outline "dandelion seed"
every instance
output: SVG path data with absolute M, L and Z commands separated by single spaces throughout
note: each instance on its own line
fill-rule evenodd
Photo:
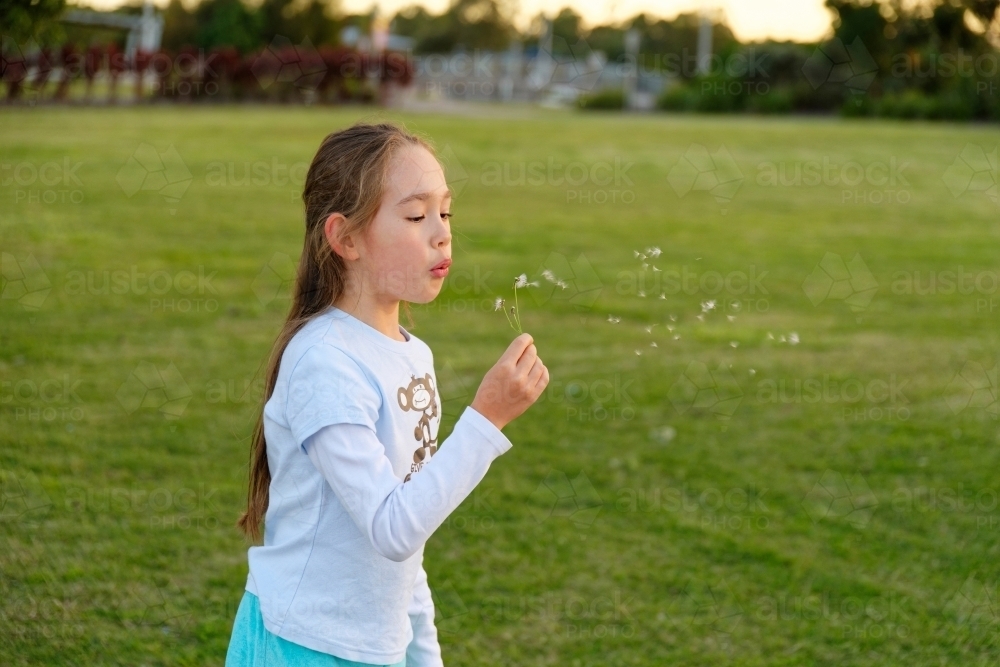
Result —
M 641 266 L 642 269 L 645 270 L 647 269 L 649 265 L 647 263 L 643 262 Z
M 791 345 L 795 345 L 799 343 L 800 342 L 799 335 L 795 332 L 791 332 L 789 335 L 789 342 Z
M 664 294 L 662 291 L 658 298 L 661 300 L 666 300 L 665 292 Z
M 727 315 L 727 318 L 729 322 L 734 322 L 736 319 L 736 317 L 731 315 Z
M 772 333 L 768 331 L 767 335 L 767 339 L 772 340 L 774 340 L 774 337 Z
M 677 320 L 677 316 L 673 314 L 672 313 L 669 317 L 670 320 L 674 322 L 678 321 Z
M 621 321 L 621 317 L 616 317 L 612 315 L 609 314 L 608 319 L 607 321 L 613 323 L 618 323 Z
M 702 258 L 703 257 L 699 257 L 694 261 L 700 261 Z
M 646 295 L 643 289 L 638 291 L 638 296 L 644 298 Z
M 636 355 L 638 356 L 642 354 L 642 352 L 640 350 L 636 349 L 635 352 Z
M 654 347 L 654 348 L 658 347 L 657 343 L 654 341 L 650 343 L 650 347 Z
M 709 300 L 701 303 L 702 313 L 705 313 L 715 309 L 716 307 L 716 300 Z
M 738 341 L 732 341 L 731 340 L 730 345 L 732 348 L 737 348 L 739 344 Z
M 646 326 L 645 329 L 647 333 L 652 333 L 652 329 L 656 326 L 658 326 L 658 324 L 651 324 L 653 325 Z
M 561 289 L 566 289 L 569 285 L 564 281 L 561 280 L 556 283 Z
M 634 250 L 634 257 L 639 258 L 641 254 L 638 250 Z
M 678 340 L 682 337 L 678 334 L 675 334 L 673 337 L 674 340 Z
M 755 369 L 751 368 L 750 370 L 749 368 L 749 375 L 754 376 L 756 373 Z
M 654 273 L 655 272 L 661 272 L 662 270 L 655 266 L 653 268 Z
M 673 332 L 675 329 L 676 328 L 672 325 L 667 325 L 668 331 Z
M 704 316 L 704 314 L 699 314 L 697 317 L 698 320 L 702 322 L 704 322 L 705 321 Z
M 779 340 L 779 342 L 783 343 L 786 342 L 786 338 L 784 335 L 780 335 Z
M 654 247 L 647 248 L 646 251 L 647 254 L 652 257 L 658 257 L 662 252 L 659 247 L 653 246 Z

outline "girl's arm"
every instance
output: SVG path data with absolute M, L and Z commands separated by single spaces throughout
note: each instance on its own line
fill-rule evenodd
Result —
M 409 615 L 413 632 L 413 638 L 406 651 L 406 667 L 443 667 L 441 651 L 434 622 L 435 611 L 426 573 L 421 564 L 414 586 L 413 597 L 409 611 Z
M 346 510 L 377 552 L 391 560 L 401 562 L 415 554 L 431 535 L 471 492 L 485 475 L 492 461 L 511 448 L 512 444 L 495 425 L 471 407 L 467 407 L 438 451 L 405 483 L 396 475 L 381 443 L 372 427 L 358 424 L 340 423 L 324 426 L 302 444 Z

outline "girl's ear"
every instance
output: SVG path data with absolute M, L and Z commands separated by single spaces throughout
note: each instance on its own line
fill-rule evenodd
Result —
M 341 213 L 333 213 L 329 215 L 324 224 L 324 232 L 328 243 L 333 251 L 345 259 L 350 260 L 358 259 L 360 255 L 355 245 L 354 239 L 350 236 L 342 237 L 342 231 L 348 220 Z

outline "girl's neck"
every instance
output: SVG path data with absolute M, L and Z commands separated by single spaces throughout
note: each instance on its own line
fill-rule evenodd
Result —
M 352 316 L 390 338 L 402 342 L 407 340 L 399 329 L 399 301 L 391 299 L 381 301 L 375 298 L 362 298 L 343 297 L 334 303 L 336 307 Z

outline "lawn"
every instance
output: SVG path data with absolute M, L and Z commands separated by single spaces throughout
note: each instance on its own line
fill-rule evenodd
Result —
M 551 372 L 550 390 L 505 432 L 514 445 L 428 544 L 425 556 L 448 665 L 995 665 L 1000 659 L 1000 432 L 996 369 L 1000 351 L 1000 208 L 997 201 L 997 127 L 964 125 L 491 110 L 453 116 L 348 109 L 151 107 L 111 109 L 49 108 L 5 110 L 0 128 L 0 234 L 4 279 L 0 298 L 0 663 L 7 665 L 221 665 L 247 573 L 246 543 L 234 526 L 245 496 L 248 439 L 261 391 L 260 369 L 288 306 L 289 283 L 302 240 L 301 189 L 305 168 L 325 134 L 359 119 L 397 119 L 436 142 L 456 193 L 452 273 L 436 302 L 412 307 L 412 331 L 434 349 L 447 433 L 515 332 L 491 304 L 496 296 L 513 299 L 512 279 L 523 272 L 539 285 L 517 290 L 522 321 Z

